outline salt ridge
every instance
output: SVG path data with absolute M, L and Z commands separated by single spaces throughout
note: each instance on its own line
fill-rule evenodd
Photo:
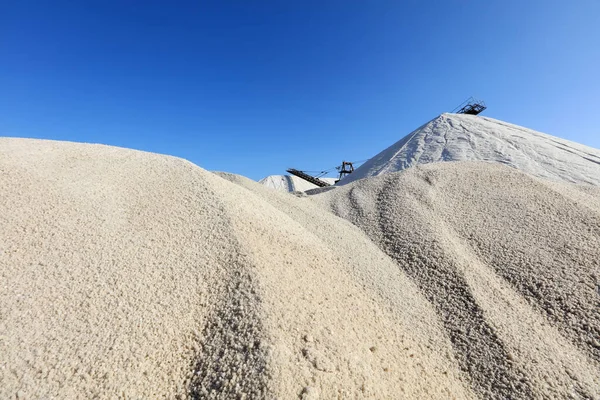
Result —
M 504 164 L 535 176 L 575 183 L 600 185 L 600 150 L 577 143 L 487 117 L 448 113 L 438 116 L 371 158 L 338 184 L 344 185 L 363 178 L 396 172 L 418 165 L 446 161 L 484 161 Z

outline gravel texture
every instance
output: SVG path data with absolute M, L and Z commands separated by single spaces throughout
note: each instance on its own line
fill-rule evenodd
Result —
M 0 137 L 0 398 L 323 398 L 599 398 L 600 381 L 598 294 L 600 239 L 600 192 L 595 188 L 547 183 L 510 169 L 488 164 L 446 163 L 362 181 L 312 196 L 276 192 L 238 175 L 211 173 L 178 158 L 105 146 Z
M 600 398 L 600 194 L 596 187 L 557 183 L 535 178 L 505 166 L 487 163 L 454 162 L 433 164 L 365 180 L 316 195 L 312 198 L 362 229 L 386 252 L 420 289 L 435 308 L 451 341 L 460 367 L 470 379 L 473 391 L 483 398 Z

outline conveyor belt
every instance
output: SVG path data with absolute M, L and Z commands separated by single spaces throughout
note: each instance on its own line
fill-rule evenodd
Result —
M 320 187 L 324 187 L 331 186 L 330 184 L 317 178 L 307 174 L 301 171 L 291 168 L 286 170 L 288 171 L 287 172 L 298 177 L 316 185 Z

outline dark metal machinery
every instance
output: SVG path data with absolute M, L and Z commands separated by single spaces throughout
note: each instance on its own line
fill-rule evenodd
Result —
M 324 187 L 331 186 L 330 184 L 320 179 L 305 173 L 305 172 L 291 168 L 286 170 L 289 173 L 303 179 L 316 185 L 320 187 Z
M 350 174 L 354 171 L 354 167 L 352 162 L 349 162 L 343 161 L 341 166 L 336 168 L 339 170 L 339 178 L 335 183 L 339 182 L 342 178 L 349 174 Z
M 478 115 L 487 108 L 487 107 L 484 101 L 478 100 L 472 97 L 470 97 L 453 110 L 454 113 L 461 114 Z
M 338 170 L 339 174 L 339 179 L 335 181 L 335 183 L 339 182 L 345 175 L 351 174 L 354 170 L 354 166 L 352 162 L 343 161 L 341 165 L 324 171 L 320 171 L 319 176 L 314 176 L 310 175 L 304 171 L 299 170 L 292 168 L 285 170 L 291 174 L 307 181 L 319 187 L 324 187 L 331 186 L 331 184 L 318 178 L 328 173 L 334 169 Z M 353 162 L 356 163 L 363 162 L 365 160 Z

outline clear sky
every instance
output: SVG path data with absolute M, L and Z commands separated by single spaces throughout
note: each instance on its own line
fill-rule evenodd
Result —
M 487 102 L 485 115 L 600 148 L 600 0 L 396 1 L 110 1 L 0 1 L 0 135 L 104 143 L 184 157 L 206 169 L 230 171 L 255 179 L 284 172 L 287 167 L 313 171 L 330 168 L 344 161 L 367 159 L 437 115 L 450 110 L 472 94 Z

